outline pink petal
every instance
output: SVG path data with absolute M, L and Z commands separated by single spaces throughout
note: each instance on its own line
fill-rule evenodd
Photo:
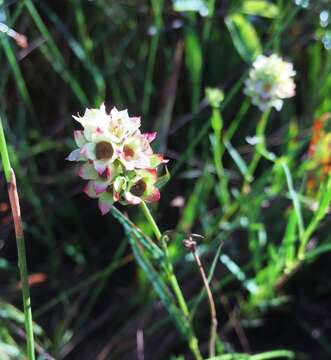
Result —
M 80 149 L 80 153 L 88 159 L 91 160 L 95 160 L 95 144 L 91 143 L 87 143 Z
M 98 205 L 100 210 L 102 214 L 103 215 L 107 214 L 110 210 L 112 206 L 114 201 L 113 200 L 111 195 L 107 193 L 105 193 L 99 198 Z
M 145 171 L 146 171 L 151 175 L 154 180 L 158 179 L 157 178 L 157 170 L 154 168 L 150 169 L 145 169 Z
M 164 158 L 162 155 L 158 154 L 154 154 L 150 156 L 150 161 L 151 167 L 156 167 L 162 163 L 168 163 L 169 160 L 165 159 Z
M 107 182 L 93 181 L 93 187 L 96 194 L 96 195 L 100 195 L 101 193 L 105 192 L 108 186 L 108 183 Z
M 97 196 L 94 189 L 93 185 L 93 181 L 89 181 L 85 186 L 83 190 L 86 195 L 92 198 L 97 198 Z
M 143 201 L 139 198 L 133 195 L 129 192 L 126 192 L 125 195 L 126 200 L 131 204 L 136 205 L 142 202 Z
M 120 200 L 120 193 L 116 192 L 114 192 L 113 196 L 114 202 L 116 202 Z
M 156 137 L 157 136 L 157 132 L 152 132 L 150 133 L 146 133 L 142 135 L 145 137 L 145 138 L 149 143 L 153 141 Z
M 149 202 L 155 202 L 160 200 L 160 192 L 157 188 L 153 188 L 152 193 L 146 197 L 146 201 Z
M 105 174 L 107 179 L 111 177 L 111 172 L 108 166 L 105 171 Z
M 112 205 L 108 204 L 110 203 L 102 202 L 99 198 L 98 206 L 102 214 L 102 215 L 106 215 L 110 210 L 112 206 Z
M 106 168 L 106 164 L 104 162 L 95 160 L 94 162 L 93 160 L 93 164 L 95 169 L 99 175 L 100 177 L 105 172 Z

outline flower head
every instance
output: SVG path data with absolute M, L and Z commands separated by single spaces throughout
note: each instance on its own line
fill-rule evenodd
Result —
M 331 146 L 331 113 L 325 113 L 314 120 L 311 140 L 309 146 L 307 160 L 304 164 L 304 168 L 308 171 L 307 186 L 308 194 L 314 197 L 318 192 L 323 182 L 328 178 L 331 170 L 331 156 L 330 152 Z
M 258 56 L 253 65 L 249 73 L 249 77 L 246 81 L 244 90 L 245 94 L 251 97 L 254 105 L 258 106 L 261 111 L 265 111 L 273 107 L 278 111 L 280 111 L 283 105 L 283 99 L 293 97 L 295 94 L 295 84 L 292 77 L 296 74 L 291 63 L 285 61 L 277 55 L 274 54 L 268 57 L 263 55 Z
M 127 110 L 119 111 L 114 107 L 108 114 L 103 103 L 99 109 L 87 109 L 83 117 L 73 117 L 82 125 L 83 129 L 74 132 L 75 141 L 78 148 L 70 153 L 66 160 L 83 162 L 77 173 L 81 178 L 88 181 L 83 191 L 89 196 L 98 199 L 101 212 L 105 214 L 109 211 L 113 203 L 118 201 L 124 204 L 138 204 L 143 201 L 152 202 L 160 200 L 160 193 L 156 186 L 157 180 L 157 167 L 161 164 L 167 162 L 162 155 L 154 154 L 150 144 L 156 138 L 156 133 L 141 133 L 139 129 L 141 124 L 139 117 L 129 117 Z

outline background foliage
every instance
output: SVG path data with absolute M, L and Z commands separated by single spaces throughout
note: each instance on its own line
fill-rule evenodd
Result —
M 331 196 L 331 184 L 328 180 L 329 149 L 327 141 L 322 156 L 309 150 L 312 133 L 318 141 L 328 133 L 328 113 L 331 109 L 331 28 L 329 24 L 329 1 L 195 0 L 134 0 L 0 1 L 0 22 L 28 37 L 28 47 L 23 48 L 4 33 L 0 33 L 0 109 L 19 185 L 26 236 L 33 308 L 40 359 L 137 359 L 137 343 L 143 334 L 145 359 L 164 359 L 180 355 L 190 358 L 186 346 L 152 288 L 143 269 L 139 270 L 120 224 L 110 216 L 100 217 L 96 204 L 82 193 L 82 184 L 64 158 L 73 147 L 72 132 L 75 125 L 70 115 L 106 101 L 107 107 L 128 108 L 131 115 L 142 114 L 144 130 L 158 130 L 159 138 L 154 148 L 165 153 L 170 160 L 171 180 L 164 186 L 156 217 L 163 230 L 171 229 L 169 251 L 176 265 L 175 269 L 191 308 L 195 310 L 194 323 L 204 354 L 208 347 L 209 311 L 197 268 L 182 243 L 185 232 L 202 234 L 198 249 L 212 284 L 219 320 L 218 351 L 253 353 L 281 349 L 293 350 L 297 359 L 329 359 L 331 355 L 330 256 L 331 243 L 327 213 Z M 258 54 L 276 52 L 293 61 L 296 70 L 297 96 L 287 102 L 281 113 L 272 112 L 267 128 L 267 148 L 276 155 L 276 161 L 261 158 L 253 180 L 247 170 L 254 149 L 253 142 L 260 114 L 242 94 L 242 85 L 251 63 Z M 0 263 L 0 359 L 23 359 L 24 340 L 15 244 L 4 183 L 1 178 Z M 220 106 L 209 106 L 205 87 L 221 88 L 226 96 Z M 148 234 L 152 233 L 135 208 L 128 208 L 129 216 Z

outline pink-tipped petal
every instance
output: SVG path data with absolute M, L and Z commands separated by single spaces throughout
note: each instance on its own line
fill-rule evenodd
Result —
M 164 157 L 162 155 L 158 154 L 154 154 L 150 156 L 150 164 L 153 168 L 158 166 L 163 163 L 168 163 L 168 160 L 164 159 Z
M 111 172 L 108 166 L 107 168 L 106 166 L 105 175 L 108 180 L 111 176 Z
M 157 179 L 157 169 L 155 168 L 151 168 L 149 169 L 145 169 L 145 171 L 147 171 L 155 182 Z
M 98 197 L 96 193 L 95 192 L 93 184 L 93 181 L 89 181 L 85 186 L 83 190 L 85 194 L 91 198 L 96 198 Z
M 100 176 L 102 176 L 105 171 L 107 166 L 106 165 L 103 161 L 100 161 L 97 160 L 93 161 L 93 164 L 96 171 L 99 175 Z
M 120 200 L 120 193 L 116 192 L 114 192 L 113 197 L 114 202 L 116 202 Z
M 156 138 L 157 134 L 157 132 L 150 132 L 152 133 L 147 133 L 143 134 L 143 135 L 148 142 L 150 143 Z
M 105 202 L 100 199 L 99 198 L 98 205 L 98 206 L 102 214 L 102 215 L 106 215 L 110 210 L 112 206 L 113 205 L 107 202 Z
M 87 159 L 91 160 L 95 160 L 96 159 L 95 154 L 95 144 L 91 143 L 87 143 L 80 149 L 80 153 Z
M 140 198 L 133 195 L 129 192 L 126 192 L 125 195 L 126 200 L 131 204 L 136 205 L 141 203 L 143 201 Z
M 100 195 L 101 193 L 105 192 L 108 186 L 108 183 L 107 182 L 95 181 L 93 183 L 93 187 L 96 194 L 96 195 Z
M 160 191 L 156 188 L 154 188 L 151 194 L 148 194 L 150 195 L 146 197 L 146 201 L 149 202 L 156 202 L 160 200 Z
M 103 215 L 107 214 L 110 210 L 114 202 L 111 194 L 107 193 L 105 193 L 100 196 L 98 203 L 99 208 L 102 214 Z

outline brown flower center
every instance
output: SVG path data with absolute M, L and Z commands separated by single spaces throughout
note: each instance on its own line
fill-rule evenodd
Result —
M 112 194 L 113 194 L 114 189 L 113 186 L 114 185 L 109 185 L 106 190 L 107 193 Z
M 128 160 L 132 159 L 134 155 L 134 150 L 127 146 L 124 146 L 123 150 L 125 159 Z
M 263 87 L 264 92 L 268 92 L 267 93 L 271 91 L 272 85 L 269 83 L 265 83 Z
M 114 152 L 113 146 L 108 142 L 106 141 L 102 141 L 98 143 L 97 142 L 95 151 L 96 157 L 99 160 L 107 160 L 111 158 Z
M 136 184 L 131 187 L 130 191 L 133 195 L 138 197 L 142 196 L 145 191 L 147 186 L 145 182 L 141 179 Z

